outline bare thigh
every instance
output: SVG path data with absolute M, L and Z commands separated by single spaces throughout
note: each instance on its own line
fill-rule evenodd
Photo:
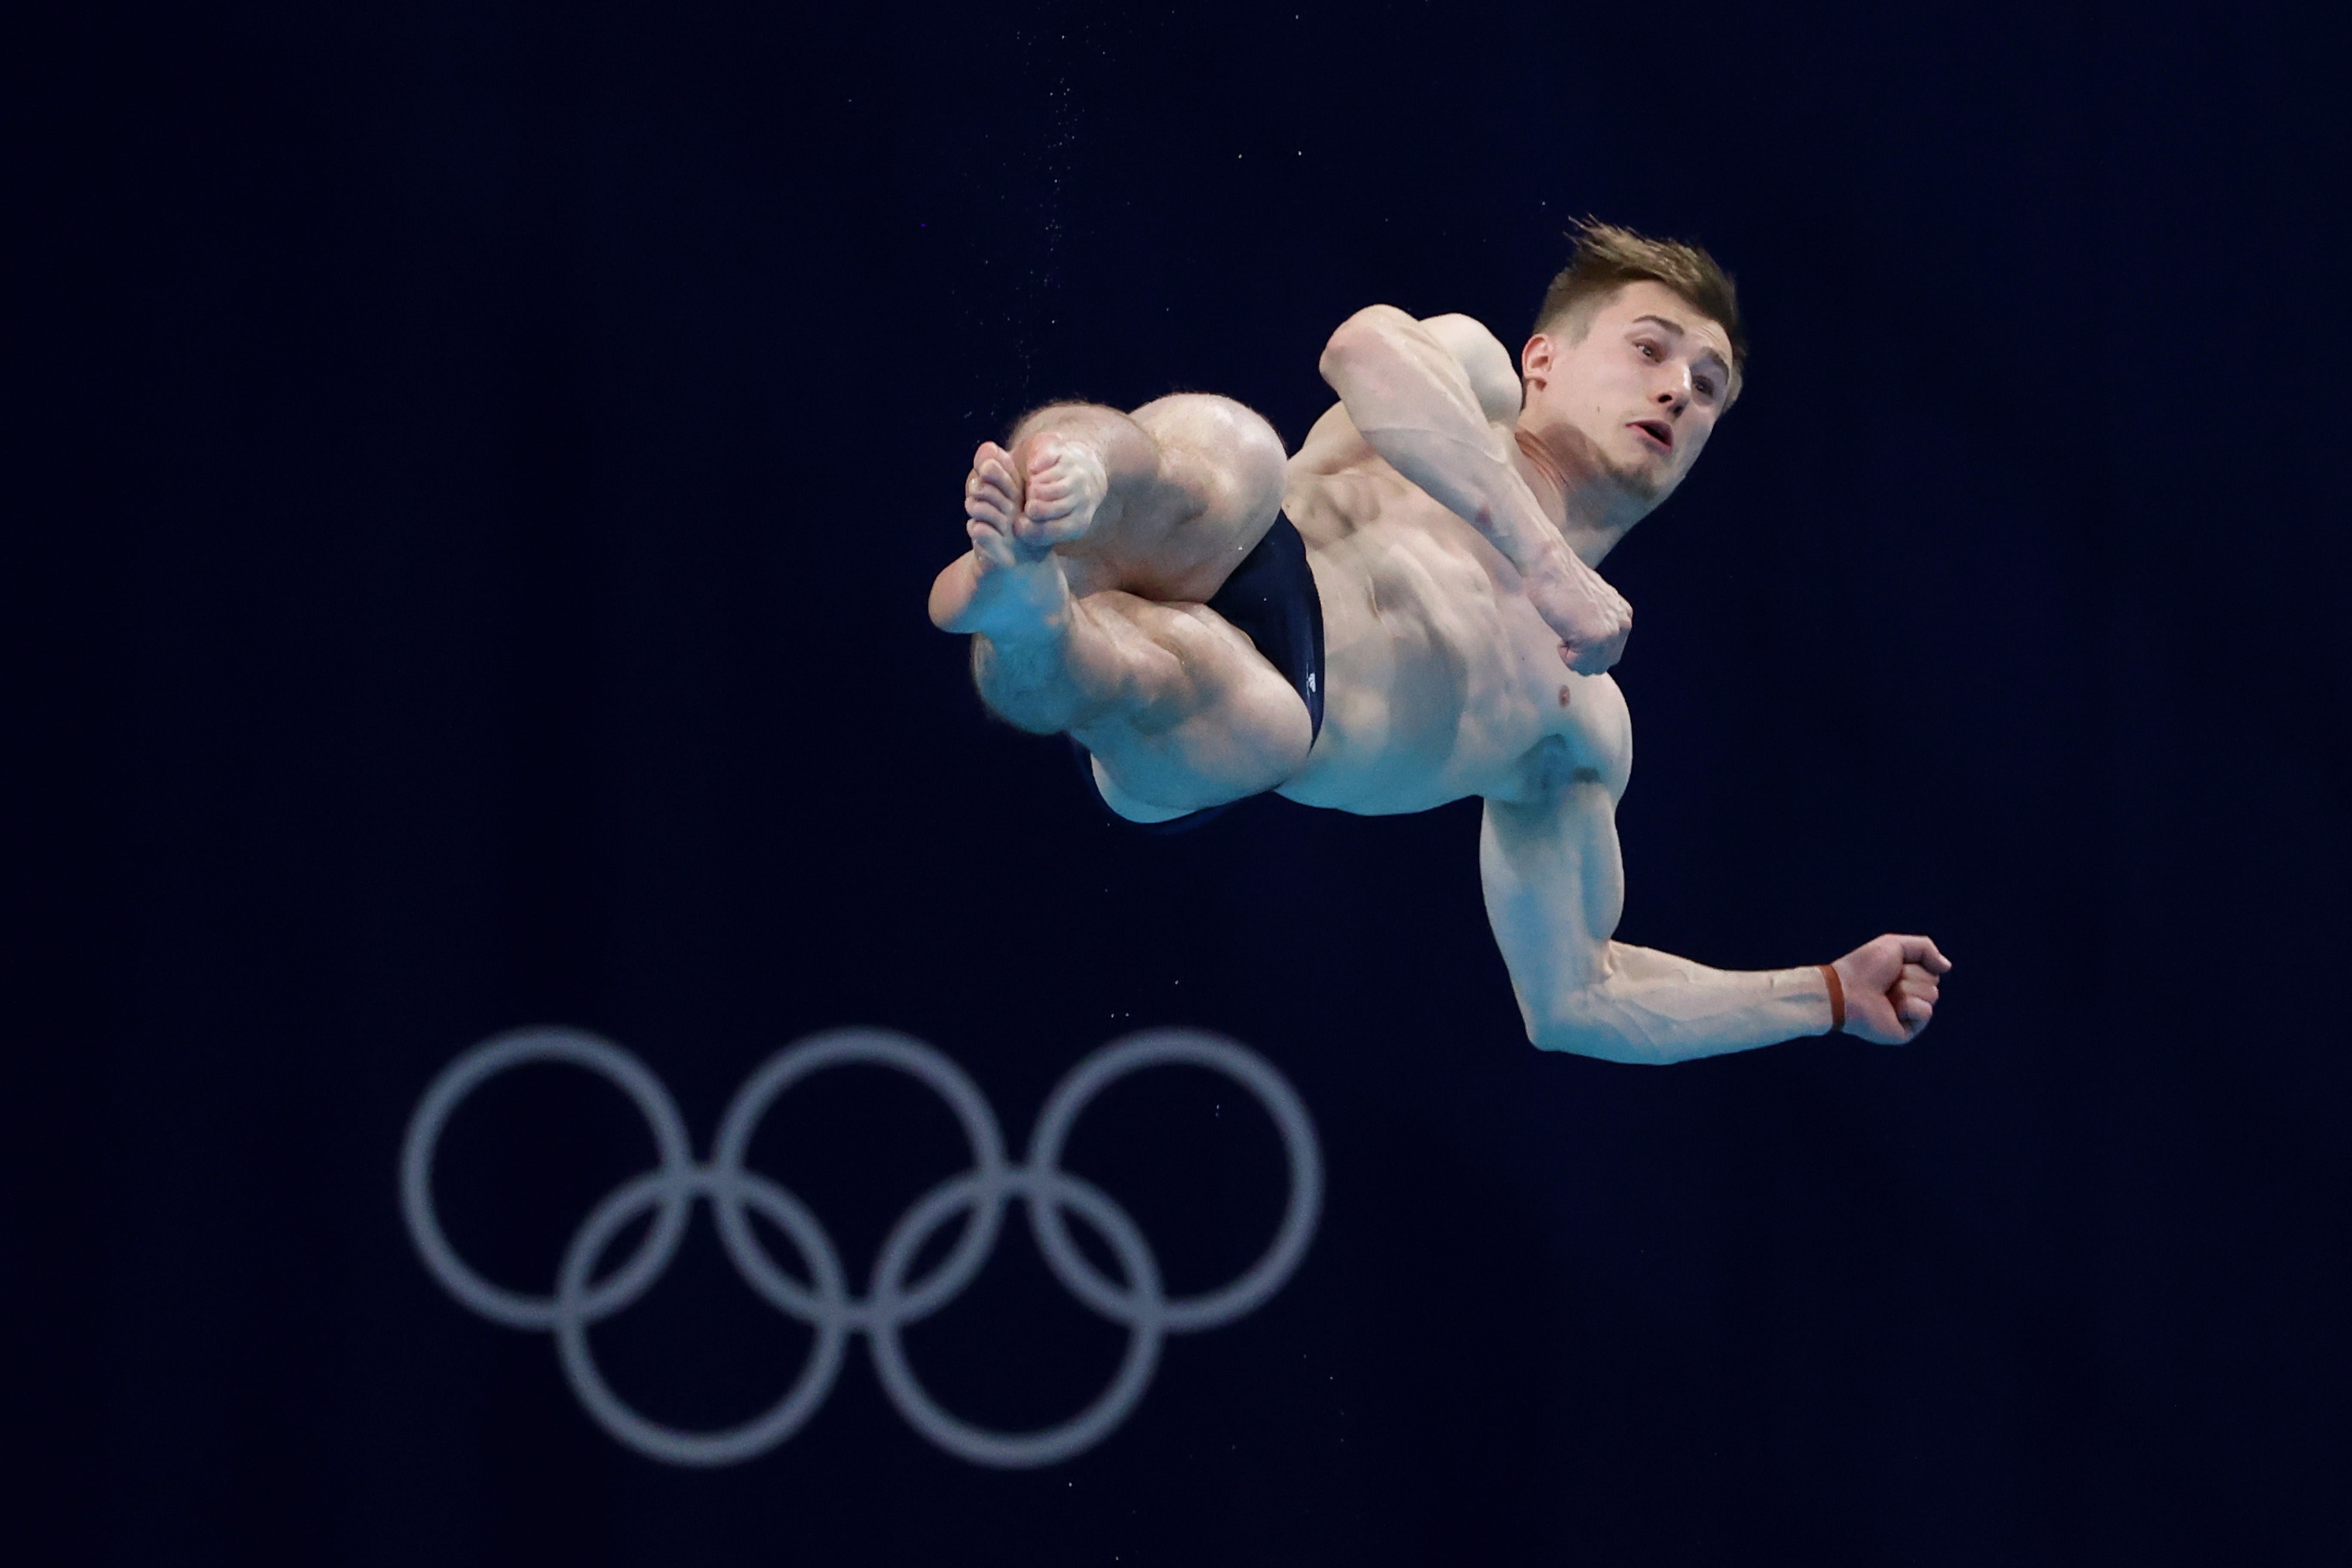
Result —
M 1313 739 L 1310 717 L 1300 695 L 1244 634 L 1202 604 L 1164 605 L 1114 589 L 1086 597 L 1080 612 L 1120 648 L 1137 676 L 1135 700 L 1070 732 L 1094 754 L 1106 800 L 1123 816 L 1149 821 L 1270 791 L 1295 775 L 1306 762 Z

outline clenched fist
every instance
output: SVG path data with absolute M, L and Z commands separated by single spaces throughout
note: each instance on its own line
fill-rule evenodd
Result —
M 1938 979 L 1951 969 L 1951 963 L 1925 937 L 1887 934 L 1864 944 L 1834 963 L 1845 999 L 1844 1032 L 1875 1043 L 1900 1044 L 1913 1040 L 1928 1025 L 1939 994 Z
M 1622 658 L 1633 622 L 1633 610 L 1625 599 L 1563 544 L 1522 575 L 1530 603 L 1561 641 L 1562 658 L 1580 674 L 1596 675 L 1605 672 Z

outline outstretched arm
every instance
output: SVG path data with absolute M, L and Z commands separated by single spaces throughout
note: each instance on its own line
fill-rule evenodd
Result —
M 1589 566 L 1573 555 L 1557 525 L 1545 513 L 1511 458 L 1511 440 L 1456 349 L 1500 346 L 1463 317 L 1423 322 L 1394 307 L 1373 306 L 1352 316 L 1330 338 L 1319 369 L 1373 450 L 1414 484 L 1485 535 L 1523 576 L 1532 602 L 1564 644 L 1570 665 L 1584 674 L 1601 673 L 1620 657 L 1631 626 L 1631 607 Z
M 1480 844 L 1486 904 L 1534 1045 L 1623 1062 L 1664 1063 L 1731 1052 L 1831 1031 L 1833 1013 L 1830 982 L 1822 966 L 1757 972 L 1727 972 L 1611 940 L 1622 904 L 1622 877 L 1611 794 L 1598 777 L 1584 775 L 1542 789 L 1526 800 L 1488 799 Z M 1937 979 L 1950 965 L 1926 938 L 1882 936 L 1836 962 L 1848 1032 L 1882 1043 L 1907 1042 L 1927 1026 L 1937 996 Z

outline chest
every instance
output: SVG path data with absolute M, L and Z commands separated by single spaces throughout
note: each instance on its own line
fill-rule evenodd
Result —
M 1489 544 L 1449 513 L 1425 518 L 1388 514 L 1320 542 L 1309 541 L 1326 614 L 1328 747 L 1318 742 L 1318 757 L 1331 795 L 1349 797 L 1358 810 L 1418 810 L 1471 795 L 1514 795 L 1542 784 L 1551 773 L 1588 773 L 1620 790 L 1630 763 L 1630 732 L 1622 695 L 1609 678 L 1578 676 L 1560 662 L 1558 640 L 1528 605 L 1516 573 Z

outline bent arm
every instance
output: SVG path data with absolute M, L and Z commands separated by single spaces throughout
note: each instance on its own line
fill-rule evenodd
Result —
M 1742 1050 L 1830 1031 L 1832 1020 L 1827 981 L 1819 967 L 1729 973 L 1611 939 L 1622 906 L 1622 876 L 1611 795 L 1599 779 L 1586 776 L 1547 790 L 1528 802 L 1488 799 L 1480 840 L 1485 901 L 1532 1041 L 1536 1046 L 1623 1062 L 1664 1063 Z
M 1486 405 L 1465 360 L 1493 378 L 1477 339 L 1486 340 L 1508 373 L 1508 359 L 1490 337 L 1465 318 L 1444 317 L 1426 324 L 1392 306 L 1372 306 L 1347 320 L 1331 337 L 1320 360 L 1320 372 L 1340 398 L 1349 418 L 1376 453 L 1418 487 L 1482 532 L 1524 575 L 1556 567 L 1568 548 L 1511 460 L 1509 440 Z M 1485 402 L 1499 401 L 1498 389 L 1487 388 Z M 1471 348 L 1469 356 L 1458 356 L 1454 348 Z

